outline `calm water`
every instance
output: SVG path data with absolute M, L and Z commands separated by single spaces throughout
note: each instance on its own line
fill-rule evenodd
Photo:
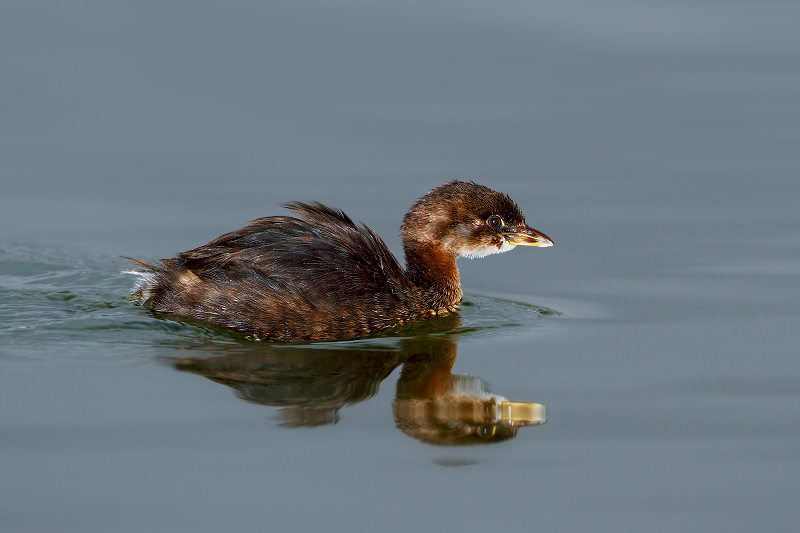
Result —
M 0 528 L 3 532 L 274 531 L 483 531 L 496 528 L 560 532 L 795 532 L 800 522 L 800 333 L 800 6 L 795 2 L 389 2 L 25 2 L 10 0 L 0 8 Z M 125 302 L 131 283 L 122 254 L 152 261 L 204 243 L 292 200 L 318 200 L 343 209 L 378 232 L 396 254 L 402 253 L 396 231 L 406 209 L 428 189 L 455 178 L 475 180 L 513 196 L 533 226 L 554 239 L 554 248 L 526 249 L 459 263 L 467 298 L 459 316 L 398 334 L 360 341 L 289 347 L 255 343 L 202 326 L 160 319 Z

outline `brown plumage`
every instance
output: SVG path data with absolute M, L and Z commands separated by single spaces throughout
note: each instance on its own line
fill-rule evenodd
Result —
M 143 270 L 127 271 L 141 276 L 131 300 L 152 310 L 209 322 L 264 340 L 286 342 L 337 340 L 367 336 L 427 317 L 452 313 L 462 297 L 456 257 L 478 257 L 511 249 L 516 245 L 549 246 L 553 244 L 546 236 L 526 226 L 522 212 L 508 196 L 473 183 L 455 181 L 436 188 L 416 202 L 405 216 L 400 230 L 407 264 L 404 270 L 380 238 L 366 226 L 356 224 L 342 212 L 317 203 L 292 202 L 284 205 L 300 218 L 278 216 L 258 219 L 205 245 L 151 265 L 134 259 Z

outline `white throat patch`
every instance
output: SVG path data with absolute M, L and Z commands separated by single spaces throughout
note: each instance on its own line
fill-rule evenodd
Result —
M 461 254 L 461 257 L 474 258 L 481 258 L 493 254 L 506 252 L 516 247 L 504 239 L 500 247 L 492 246 L 468 250 Z

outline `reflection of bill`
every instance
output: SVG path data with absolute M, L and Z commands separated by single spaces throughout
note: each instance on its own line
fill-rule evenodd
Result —
M 448 445 L 492 443 L 515 437 L 519 427 L 545 423 L 547 409 L 541 404 L 511 402 L 490 392 L 485 382 L 474 377 L 451 374 L 457 352 L 457 343 L 442 337 L 429 338 L 394 340 L 385 347 L 359 347 L 348 349 L 254 344 L 233 346 L 228 354 L 213 357 L 176 359 L 172 362 L 177 369 L 198 374 L 234 389 L 239 397 L 250 402 L 279 407 L 284 426 L 310 426 L 337 423 L 339 409 L 367 400 L 376 394 L 380 383 L 402 364 L 393 411 L 396 424 L 404 433 L 426 443 Z

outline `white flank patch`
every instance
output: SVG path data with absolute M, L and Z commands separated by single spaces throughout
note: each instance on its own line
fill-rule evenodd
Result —
M 122 273 L 127 274 L 133 275 L 138 277 L 134 283 L 134 292 L 142 290 L 143 298 L 149 285 L 151 285 L 155 277 L 155 273 L 153 272 L 134 270 L 123 270 Z
M 506 252 L 516 247 L 504 239 L 500 247 L 494 246 L 489 246 L 489 247 L 473 249 L 464 251 L 461 255 L 461 257 L 474 258 L 481 258 L 493 254 Z

